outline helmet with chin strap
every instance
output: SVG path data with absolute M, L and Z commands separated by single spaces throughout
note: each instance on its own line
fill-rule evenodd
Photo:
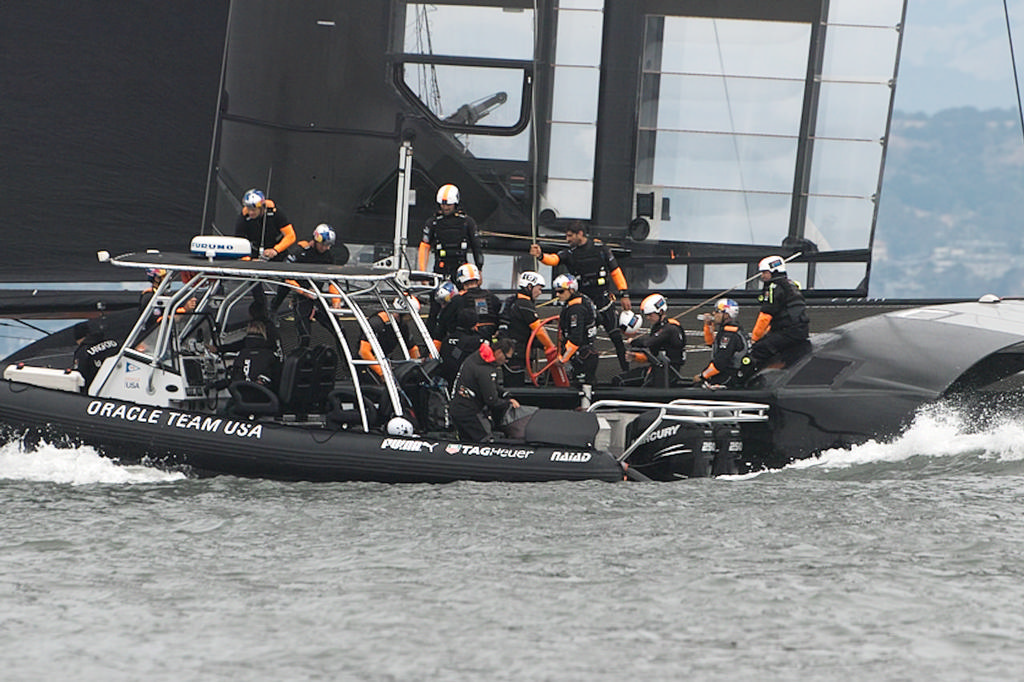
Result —
M 525 271 L 519 275 L 518 284 L 519 288 L 524 289 L 530 288 L 536 286 L 544 287 L 546 283 L 544 278 L 541 274 L 534 271 Z
M 786 273 L 786 266 L 785 261 L 781 256 L 775 255 L 764 257 L 759 263 L 758 268 L 759 272 L 768 271 L 774 273 Z
M 242 203 L 244 207 L 252 209 L 261 207 L 265 202 L 266 198 L 263 191 L 256 189 L 250 189 L 244 193 Z
M 663 314 L 667 309 L 667 300 L 660 294 L 655 293 L 648 296 L 641 302 L 641 310 L 643 314 Z
M 335 243 L 336 237 L 335 231 L 329 225 L 322 223 L 317 226 L 314 231 L 313 238 L 313 242 L 324 243 L 331 247 Z
M 715 305 L 715 311 L 720 312 L 726 315 L 731 319 L 737 319 L 739 308 L 737 302 L 731 299 L 719 299 Z
M 579 283 L 576 277 L 570 274 L 562 274 L 554 279 L 552 286 L 555 291 L 564 291 L 577 292 L 579 289 Z
M 436 198 L 436 203 L 443 205 L 457 205 L 460 199 L 458 187 L 452 184 L 446 184 L 439 188 Z

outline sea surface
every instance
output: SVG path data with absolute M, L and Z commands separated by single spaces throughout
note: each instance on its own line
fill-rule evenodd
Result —
M 0 446 L 0 677 L 7 682 L 45 680 L 380 680 L 1011 680 L 1024 678 L 1024 423 L 1008 421 L 976 434 L 950 410 L 924 412 L 903 436 L 749 476 L 671 483 L 599 483 L 402 485 L 281 483 L 225 477 L 197 480 L 149 468 L 119 466 L 88 448 L 24 450 L 17 441 Z

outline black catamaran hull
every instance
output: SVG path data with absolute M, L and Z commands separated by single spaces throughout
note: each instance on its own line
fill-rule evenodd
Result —
M 95 446 L 102 454 L 125 463 L 147 462 L 167 467 L 186 467 L 196 474 L 216 474 L 284 480 L 333 481 L 374 481 L 390 483 L 442 483 L 460 480 L 522 482 L 593 479 L 612 482 L 624 479 L 623 467 L 608 453 L 594 449 L 541 446 L 519 443 L 468 444 L 428 437 L 397 437 L 281 424 L 147 406 L 4 381 L 0 387 L 0 412 L 9 435 L 21 433 L 63 444 Z

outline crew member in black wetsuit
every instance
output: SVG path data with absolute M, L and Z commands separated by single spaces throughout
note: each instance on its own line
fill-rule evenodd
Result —
M 311 240 L 297 242 L 302 251 L 287 256 L 287 261 L 297 263 L 331 265 L 335 263 L 333 249 L 336 239 L 335 231 L 328 224 L 320 224 L 315 229 Z M 308 347 L 310 343 L 311 329 L 311 322 L 314 318 L 334 336 L 334 330 L 324 317 L 328 313 L 317 306 L 317 299 L 310 293 L 295 292 L 293 306 L 299 346 Z M 341 308 L 341 302 L 338 289 L 332 284 L 326 284 L 324 292 L 336 297 L 330 299 L 331 308 Z M 271 317 L 290 290 L 285 287 L 280 287 L 271 305 Z M 295 280 L 287 280 L 290 285 L 299 286 Z
M 712 385 L 728 386 L 733 383 L 743 357 L 748 353 L 750 344 L 744 331 L 738 321 L 739 307 L 733 299 L 718 299 L 713 314 L 703 314 L 703 332 L 705 344 L 712 348 L 712 359 L 704 370 L 693 378 L 694 383 L 706 383 Z
M 675 384 L 679 376 L 679 370 L 685 362 L 686 337 L 681 325 L 675 320 L 667 316 L 668 305 L 666 300 L 661 294 L 655 293 L 644 298 L 640 306 L 645 321 L 651 325 L 650 333 L 631 339 L 630 349 L 644 349 L 657 359 L 660 353 L 664 353 L 669 366 L 667 373 L 659 372 L 657 368 L 650 365 L 646 354 L 632 350 L 628 354 L 629 359 L 644 364 L 618 377 L 623 384 L 628 384 L 639 379 L 642 386 L 661 386 L 666 376 L 669 385 Z
M 571 369 L 570 377 L 577 385 L 582 384 L 593 385 L 596 381 L 598 355 L 593 346 L 596 336 L 596 312 L 594 304 L 586 295 L 579 292 L 579 285 L 574 275 L 563 274 L 554 279 L 553 288 L 557 298 L 564 306 L 559 318 L 559 330 L 562 343 L 557 361 Z
M 531 244 L 530 253 L 546 265 L 552 266 L 563 265 L 577 278 L 580 292 L 590 298 L 597 310 L 599 323 L 604 327 L 615 348 L 621 369 L 626 372 L 629 368 L 623 334 L 618 322 L 619 316 L 614 309 L 615 297 L 609 292 L 609 284 L 615 284 L 622 310 L 629 311 L 631 307 L 625 276 L 610 249 L 589 239 L 586 225 L 580 221 L 575 221 L 566 228 L 566 240 L 570 247 L 553 254 L 545 254 L 538 244 Z
M 514 342 L 507 337 L 488 344 L 483 344 L 462 363 L 454 384 L 453 396 L 449 408 L 450 416 L 459 433 L 462 440 L 479 443 L 493 441 L 492 420 L 499 421 L 508 407 L 519 408 L 519 402 L 513 398 L 508 398 L 499 380 L 500 367 L 514 354 Z
M 511 338 L 515 343 L 515 356 L 504 365 L 504 385 L 509 386 L 522 386 L 527 382 L 525 359 L 526 348 L 529 340 L 536 329 L 536 339 L 543 348 L 548 361 L 552 360 L 558 355 L 558 350 L 543 327 L 537 313 L 535 302 L 542 291 L 545 284 L 543 276 L 533 271 L 526 271 L 520 274 L 518 282 L 519 290 L 504 301 L 499 314 L 498 336 Z
M 73 368 L 79 372 L 85 381 L 82 391 L 87 392 L 89 387 L 105 359 L 114 355 L 118 352 L 120 344 L 106 334 L 101 324 L 94 324 L 84 321 L 74 325 L 73 332 L 77 346 L 74 356 Z
M 497 296 L 480 286 L 481 280 L 480 270 L 474 264 L 466 263 L 457 270 L 457 279 L 464 290 L 447 304 L 438 317 L 436 331 L 442 342 L 440 353 L 442 363 L 437 373 L 451 384 L 461 364 L 469 355 L 477 350 L 483 341 L 489 341 L 496 333 L 499 319 L 500 301 Z
M 457 275 L 459 267 L 469 262 L 468 253 L 472 251 L 473 261 L 478 269 L 482 269 L 484 265 L 484 256 L 476 222 L 473 218 L 464 212 L 459 205 L 460 195 L 458 188 L 452 184 L 446 184 L 439 188 L 436 197 L 438 211 L 424 225 L 418 252 L 418 269 L 427 272 L 430 251 L 434 250 L 434 263 L 433 272 L 441 275 L 461 287 Z M 436 300 L 432 300 L 428 316 L 428 325 L 433 324 L 440 313 L 441 306 Z
M 380 311 L 369 319 L 369 326 L 380 345 L 385 358 L 389 357 L 392 352 L 398 347 L 399 339 L 391 322 L 391 315 L 386 311 Z M 397 316 L 396 322 L 401 339 L 411 358 L 420 358 L 420 351 L 411 330 L 411 313 L 403 309 L 403 303 L 400 298 L 396 298 L 391 307 L 404 311 Z M 364 335 L 360 341 L 359 356 L 365 360 L 378 360 L 372 346 Z M 419 314 L 420 308 L 420 301 L 413 296 L 406 296 L 408 304 L 415 314 Z M 378 376 L 382 376 L 383 372 L 378 364 L 368 366 Z
M 809 349 L 809 324 L 804 297 L 797 286 L 788 278 L 785 261 L 781 256 L 773 255 L 761 259 L 758 267 L 762 284 L 762 292 L 758 299 L 762 306 L 751 335 L 752 345 L 749 352 L 742 360 L 738 376 L 746 380 L 755 374 L 774 358 L 783 366 L 792 362 Z
M 291 223 L 278 208 L 273 200 L 267 199 L 263 191 L 256 189 L 250 189 L 243 195 L 241 212 L 236 221 L 235 236 L 246 238 L 252 246 L 252 257 L 279 262 L 285 259 L 287 249 L 297 241 L 295 231 Z
M 281 359 L 272 340 L 268 338 L 267 323 L 259 319 L 253 319 L 248 323 L 242 347 L 234 361 L 229 374 L 230 381 L 248 381 L 262 385 L 272 391 L 276 390 L 280 379 L 281 367 Z

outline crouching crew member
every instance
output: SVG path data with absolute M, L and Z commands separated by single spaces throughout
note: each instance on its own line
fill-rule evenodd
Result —
M 504 367 L 504 380 L 506 386 L 521 386 L 527 383 L 526 370 L 526 349 L 530 338 L 536 329 L 536 339 L 543 348 L 547 361 L 554 360 L 558 354 L 558 350 L 541 323 L 536 310 L 535 302 L 545 286 L 545 281 L 542 275 L 532 270 L 521 273 L 518 280 L 519 290 L 504 301 L 499 314 L 499 337 L 509 337 L 515 344 L 515 358 L 510 360 Z
M 250 242 L 252 249 L 252 256 L 263 260 L 282 261 L 286 256 L 286 250 L 296 242 L 295 230 L 291 223 L 277 207 L 274 201 L 266 198 L 263 191 L 256 189 L 250 189 L 243 195 L 241 212 L 236 221 L 235 236 L 245 238 Z
M 782 365 L 788 364 L 807 351 L 809 335 L 809 324 L 804 297 L 797 286 L 788 278 L 785 261 L 781 256 L 773 255 L 760 260 L 758 268 L 763 286 L 758 300 L 761 304 L 760 312 L 751 334 L 752 345 L 748 354 L 742 361 L 739 376 L 747 380 L 765 366 L 769 360 L 777 356 Z
M 320 224 L 315 229 L 311 241 L 299 241 L 301 251 L 287 257 L 289 262 L 309 264 L 334 265 L 335 261 L 332 247 L 336 241 L 335 231 L 328 224 Z M 306 347 L 310 346 L 311 330 L 311 323 L 315 318 L 333 336 L 335 331 L 323 315 L 327 313 L 319 308 L 316 297 L 312 293 L 295 291 L 294 313 L 299 346 Z M 323 292 L 334 296 L 330 301 L 330 306 L 335 309 L 341 308 L 341 299 L 337 296 L 340 292 L 333 284 L 327 283 Z M 271 305 L 271 316 L 275 313 L 281 302 L 290 290 L 285 287 L 280 287 Z M 300 285 L 294 280 L 287 280 L 294 288 Z
M 437 333 L 442 342 L 440 353 L 442 363 L 438 372 L 450 385 L 462 363 L 468 356 L 476 351 L 484 340 L 490 340 L 497 331 L 500 302 L 496 295 L 481 287 L 481 271 L 474 265 L 465 262 L 457 271 L 457 279 L 464 290 L 449 302 L 438 317 Z
M 500 367 L 514 354 L 514 342 L 507 337 L 490 344 L 481 344 L 477 352 L 473 353 L 461 366 L 454 384 L 453 397 L 450 403 L 449 412 L 462 440 L 473 442 L 488 442 L 493 440 L 493 429 L 492 420 L 499 421 L 509 407 L 519 408 L 519 401 L 507 396 L 499 380 Z
M 559 328 L 562 344 L 557 360 L 561 364 L 570 368 L 570 376 L 575 383 L 591 385 L 595 384 L 599 356 L 593 346 L 596 336 L 596 310 L 593 302 L 584 294 L 580 293 L 577 278 L 570 274 L 558 275 L 552 285 L 558 299 L 564 306 L 559 318 Z
M 685 361 L 686 338 L 685 333 L 678 321 L 667 317 L 668 302 L 661 294 L 655 293 L 644 298 L 640 306 L 644 319 L 650 326 L 650 333 L 631 339 L 628 358 L 643 365 L 620 376 L 620 381 L 625 384 L 640 380 L 641 385 L 666 387 L 675 384 L 679 376 L 679 371 Z M 646 349 L 656 359 L 663 353 L 668 365 L 666 369 L 651 366 L 646 354 L 635 349 Z
M 399 334 L 410 358 L 420 358 L 419 348 L 416 344 L 410 328 L 412 321 L 411 317 L 412 313 L 419 314 L 420 308 L 420 301 L 412 296 L 405 297 L 413 312 L 403 310 L 392 325 L 392 316 L 386 311 L 381 311 L 369 319 L 369 326 L 380 345 L 386 358 L 399 346 Z M 359 356 L 365 360 L 377 360 L 372 347 L 364 335 L 360 342 Z M 383 372 L 378 363 L 369 367 L 378 376 L 382 376 Z M 394 308 L 402 310 L 405 304 L 397 297 L 393 303 Z M 398 329 L 398 335 L 395 330 L 396 325 Z
M 615 348 L 621 369 L 625 372 L 629 368 L 623 334 L 618 322 L 619 317 L 614 308 L 614 297 L 610 294 L 609 285 L 614 284 L 619 296 L 622 310 L 629 311 L 631 306 L 625 277 L 609 247 L 596 244 L 588 238 L 586 225 L 580 221 L 574 221 L 566 229 L 566 241 L 570 247 L 553 254 L 544 254 L 539 244 L 531 244 L 530 253 L 546 265 L 552 266 L 565 265 L 569 272 L 577 278 L 579 291 L 587 296 L 596 307 L 598 323 L 604 327 Z
M 733 299 L 718 299 L 713 313 L 703 315 L 703 332 L 705 344 L 712 348 L 712 359 L 704 370 L 692 378 L 695 383 L 707 383 L 713 385 L 727 386 L 733 383 L 742 360 L 749 350 L 749 342 L 746 334 L 738 322 L 739 307 Z

